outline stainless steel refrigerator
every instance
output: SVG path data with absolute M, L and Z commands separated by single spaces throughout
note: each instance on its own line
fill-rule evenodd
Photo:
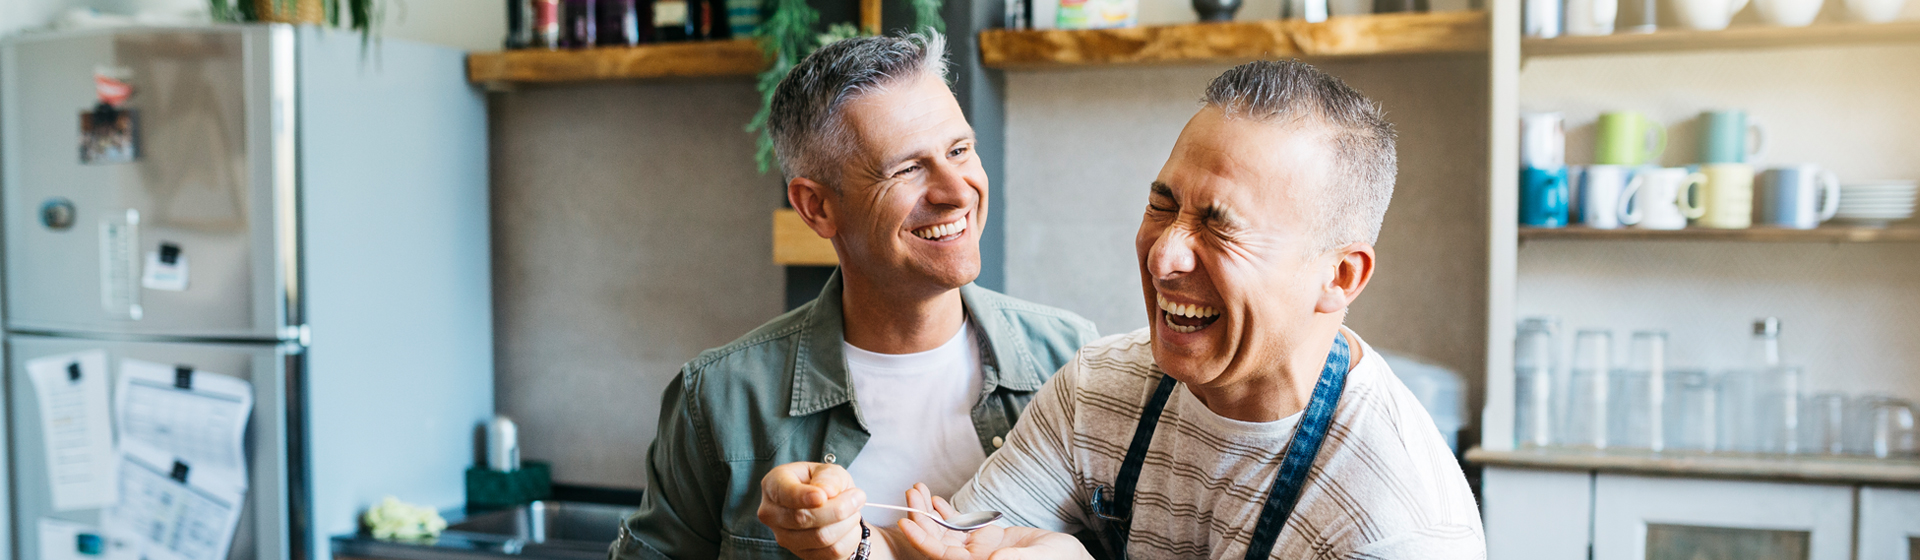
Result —
M 99 523 L 99 509 L 54 511 L 41 408 L 22 364 L 37 357 L 94 349 L 107 351 L 113 377 L 125 357 L 234 376 L 251 382 L 254 403 L 245 433 L 248 489 L 228 558 L 325 560 L 329 536 L 354 531 L 357 514 L 386 495 L 443 509 L 462 504 L 462 470 L 474 462 L 473 430 L 493 412 L 486 115 L 483 96 L 465 78 L 464 52 L 388 39 L 364 49 L 358 35 L 275 25 L 226 25 L 194 28 L 141 28 L 24 35 L 0 43 L 0 189 L 4 191 L 5 330 L 10 542 L 0 548 L 26 560 L 40 557 L 39 520 Z

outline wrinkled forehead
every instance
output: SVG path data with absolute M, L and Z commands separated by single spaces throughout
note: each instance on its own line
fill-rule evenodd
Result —
M 1174 196 L 1190 204 L 1224 205 L 1246 215 L 1295 215 L 1317 209 L 1315 204 L 1325 186 L 1332 166 L 1333 151 L 1326 146 L 1328 136 L 1322 127 L 1296 122 L 1279 122 L 1226 116 L 1212 107 L 1198 114 L 1183 131 L 1158 181 L 1165 184 Z

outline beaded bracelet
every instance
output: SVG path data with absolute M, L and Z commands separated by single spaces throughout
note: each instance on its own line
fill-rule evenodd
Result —
M 861 524 L 862 533 L 860 542 L 854 554 L 852 555 L 851 560 L 868 560 L 870 552 L 870 540 L 871 532 L 867 524 L 862 519 Z

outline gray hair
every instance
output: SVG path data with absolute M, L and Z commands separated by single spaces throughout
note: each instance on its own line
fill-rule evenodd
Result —
M 787 180 L 802 176 L 836 187 L 840 179 L 838 167 L 856 148 L 840 112 L 848 102 L 920 76 L 946 77 L 946 46 L 944 36 L 932 32 L 890 36 L 853 37 L 825 45 L 800 61 L 776 87 L 771 101 L 769 124 L 775 155 Z
M 1297 60 L 1251 62 L 1229 70 L 1210 83 L 1202 102 L 1221 109 L 1228 118 L 1245 118 L 1287 126 L 1308 127 L 1321 134 L 1335 160 L 1318 197 L 1320 250 L 1328 250 L 1356 242 L 1375 243 L 1393 192 L 1397 168 L 1395 133 L 1380 106 L 1338 79 Z

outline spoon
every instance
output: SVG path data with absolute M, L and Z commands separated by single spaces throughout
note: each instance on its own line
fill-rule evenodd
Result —
M 959 514 L 950 519 L 944 519 L 936 514 L 913 508 L 873 503 L 869 503 L 864 506 L 924 514 L 936 523 L 948 529 L 963 532 L 970 532 L 987 526 L 1002 517 L 1001 512 L 984 511 Z

